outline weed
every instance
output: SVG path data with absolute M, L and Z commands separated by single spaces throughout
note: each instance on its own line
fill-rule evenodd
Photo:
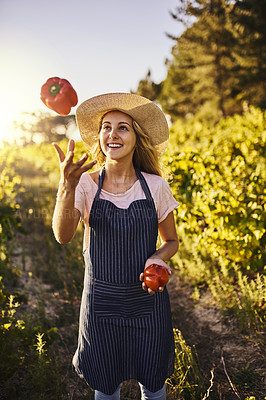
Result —
M 29 395 L 30 399 L 35 400 L 57 399 L 61 399 L 62 392 L 62 388 L 59 363 L 57 358 L 53 356 L 52 352 L 45 348 L 47 343 L 44 339 L 44 333 L 36 333 L 36 342 L 33 347 L 37 347 L 35 353 L 31 353 L 31 358 L 29 368 L 29 381 L 28 385 L 27 390 L 29 390 Z
M 250 364 L 251 363 L 247 363 L 246 367 L 242 368 L 238 368 L 238 372 L 234 375 L 233 379 L 238 388 L 247 389 L 253 389 L 257 383 L 257 382 L 261 380 L 261 379 L 260 375 L 253 370 Z
M 197 358 L 195 348 L 191 349 L 186 343 L 181 333 L 178 329 L 174 329 L 175 347 L 175 365 L 174 374 L 166 381 L 167 385 L 171 388 L 171 393 L 175 395 L 177 399 L 178 398 L 186 400 L 200 398 L 203 388 L 201 384 L 202 380 L 201 376 L 197 362 Z

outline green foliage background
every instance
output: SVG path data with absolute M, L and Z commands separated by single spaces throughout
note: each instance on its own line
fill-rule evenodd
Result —
M 244 329 L 251 326 L 259 331 L 262 329 L 265 316 L 265 268 L 266 260 L 265 253 L 266 235 L 265 231 L 266 221 L 265 196 L 266 167 L 265 163 L 266 113 L 257 108 L 251 107 L 246 109 L 244 116 L 236 115 L 222 119 L 215 127 L 194 119 L 184 124 L 180 119 L 171 128 L 170 146 L 164 160 L 169 170 L 169 178 L 173 193 L 180 202 L 176 219 L 178 230 L 183 242 L 180 255 L 175 258 L 184 278 L 192 285 L 207 284 L 211 289 L 215 298 L 219 301 L 223 310 L 235 312 L 239 318 L 239 322 Z

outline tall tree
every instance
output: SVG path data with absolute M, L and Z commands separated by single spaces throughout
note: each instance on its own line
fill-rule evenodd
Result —
M 265 108 L 266 106 L 266 21 L 266 0 L 237 0 L 233 8 L 231 13 L 233 28 L 233 32 L 238 44 L 235 51 L 239 67 L 238 69 L 239 89 L 239 98 L 246 100 L 250 103 Z
M 230 17 L 232 6 L 231 1 L 221 0 L 196 0 L 190 3 L 182 0 L 183 9 L 179 7 L 173 17 L 178 20 L 183 20 L 181 12 L 185 12 L 184 17 L 190 16 L 193 22 L 179 38 L 168 35 L 176 41 L 172 51 L 173 57 L 169 65 L 167 78 L 163 83 L 160 99 L 163 109 L 170 114 L 173 118 L 190 114 L 197 115 L 205 119 L 218 120 L 222 115 L 227 115 L 239 110 L 241 106 L 235 99 L 238 92 L 237 79 L 234 72 L 237 66 L 236 60 L 233 51 L 236 40 L 232 33 Z
M 139 81 L 138 87 L 136 91 L 137 92 L 131 92 L 142 96 L 143 96 L 153 101 L 157 99 L 161 90 L 161 83 L 157 84 L 152 80 L 151 76 L 151 72 L 149 69 L 148 71 L 145 78 Z

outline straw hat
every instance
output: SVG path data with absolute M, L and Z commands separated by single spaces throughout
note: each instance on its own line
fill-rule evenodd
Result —
M 117 110 L 125 113 L 132 117 L 141 127 L 146 134 L 150 137 L 151 144 L 161 153 L 165 149 L 169 135 L 169 131 L 167 121 L 164 114 L 158 106 L 147 98 L 138 95 L 127 93 L 107 93 L 89 99 L 80 104 L 76 111 L 76 118 L 78 127 L 80 131 L 81 137 L 86 146 L 90 151 L 99 142 L 99 131 L 102 118 L 106 113 L 113 110 Z

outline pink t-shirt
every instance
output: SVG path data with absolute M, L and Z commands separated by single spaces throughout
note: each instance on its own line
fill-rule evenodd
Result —
M 142 172 L 143 175 L 148 185 L 155 204 L 159 223 L 162 222 L 172 210 L 180 205 L 173 196 L 168 183 L 162 177 L 152 174 Z M 75 207 L 80 211 L 81 217 L 85 224 L 84 243 L 84 247 L 87 247 L 89 240 L 88 231 L 90 210 L 96 193 L 98 189 L 98 186 L 91 177 L 89 173 L 84 173 L 81 177 L 75 192 Z M 128 208 L 133 201 L 138 200 L 145 199 L 146 197 L 143 191 L 139 179 L 127 191 L 117 194 L 110 193 L 102 189 L 100 194 L 100 198 L 110 201 L 120 208 Z

